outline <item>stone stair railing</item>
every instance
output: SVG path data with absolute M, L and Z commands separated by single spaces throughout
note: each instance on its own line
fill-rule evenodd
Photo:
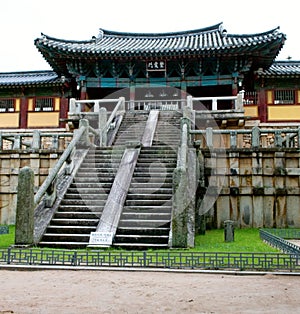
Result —
M 110 146 L 117 132 L 118 128 L 121 124 L 122 118 L 125 112 L 125 97 L 121 97 L 117 99 L 107 99 L 85 100 L 75 100 L 74 98 L 70 99 L 70 107 L 68 115 L 70 119 L 84 117 L 89 120 L 92 117 L 97 120 L 97 126 L 96 130 L 94 134 L 99 137 L 99 146 L 101 147 Z M 108 104 L 115 104 L 114 108 L 108 118 L 108 111 L 106 107 L 104 107 Z M 84 107 L 88 104 L 89 105 L 88 109 Z
M 71 178 L 83 159 L 84 155 L 89 147 L 93 145 L 93 144 L 90 140 L 91 131 L 96 132 L 89 125 L 88 121 L 83 118 L 80 122 L 79 129 L 74 132 L 72 140 L 59 159 L 49 173 L 49 174 L 40 187 L 34 196 L 35 218 L 34 234 L 35 244 L 42 235 L 46 227 L 48 222 L 51 218 L 51 214 L 55 210 L 47 210 L 50 208 L 54 208 L 54 204 L 57 203 L 61 193 L 57 192 L 59 184 L 63 182 L 63 185 L 67 186 Z M 28 203 L 26 199 L 33 196 L 21 193 L 26 198 L 24 199 L 18 199 L 17 208 L 21 208 L 21 212 L 18 212 L 18 215 L 21 215 L 32 209 L 21 206 Z M 22 187 L 18 186 L 18 189 L 22 188 L 23 189 L 34 190 L 26 186 Z M 22 229 L 24 226 L 20 226 Z
M 195 222 L 195 204 L 196 182 L 196 156 L 195 149 L 190 147 L 189 133 L 190 131 L 190 120 L 185 117 L 181 119 L 181 141 L 178 150 L 177 166 L 173 174 L 173 201 L 172 220 L 170 234 L 169 246 L 174 248 L 178 247 L 185 248 L 194 246 Z

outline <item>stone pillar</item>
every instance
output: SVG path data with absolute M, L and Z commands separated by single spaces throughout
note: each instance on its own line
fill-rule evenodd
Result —
M 16 216 L 15 239 L 15 244 L 28 245 L 32 244 L 34 241 L 34 178 L 34 174 L 32 170 L 28 167 L 23 167 L 20 171 L 18 181 L 18 188 L 17 201 Z
M 234 240 L 234 222 L 231 220 L 228 220 L 224 221 L 224 234 L 225 242 L 233 242 Z
M 134 83 L 130 83 L 130 109 L 134 109 L 135 94 L 136 92 L 135 88 L 135 84 Z
M 106 108 L 102 107 L 99 110 L 98 124 L 99 134 L 99 145 L 100 147 L 104 147 L 107 146 L 107 132 L 105 128 L 106 127 L 107 119 L 107 112 Z
M 186 248 L 188 244 L 188 231 L 187 227 L 188 217 L 188 212 L 186 200 L 187 186 L 187 176 L 185 171 L 180 168 L 176 168 L 173 173 L 173 204 L 172 227 L 172 242 L 171 246 L 174 248 Z

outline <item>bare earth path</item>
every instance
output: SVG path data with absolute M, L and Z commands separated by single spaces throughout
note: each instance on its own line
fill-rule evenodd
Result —
M 208 313 L 300 313 L 300 276 L 277 276 L 273 275 L 253 276 L 243 276 L 214 274 L 166 272 L 97 271 L 51 270 L 26 271 L 0 270 L 0 313 L 53 313 L 57 314 L 72 313 L 83 313 L 87 314 L 102 313 Z

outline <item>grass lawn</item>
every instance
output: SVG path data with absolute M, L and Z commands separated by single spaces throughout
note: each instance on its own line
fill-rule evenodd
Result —
M 10 225 L 9 228 L 9 234 L 0 234 L 0 248 L 6 248 L 13 244 L 14 244 L 15 236 L 15 227 L 14 225 Z
M 224 229 L 212 230 L 207 230 L 205 235 L 197 235 L 195 241 L 195 247 L 193 250 L 197 251 L 206 252 L 251 252 L 255 253 L 262 252 L 278 252 L 278 250 L 274 248 L 263 242 L 260 238 L 259 233 L 259 229 L 253 229 L 251 228 L 247 229 L 234 229 L 234 242 L 224 242 Z
M 205 235 L 197 235 L 195 239 L 195 247 L 185 251 L 206 252 L 250 252 L 254 253 L 263 252 L 279 252 L 262 241 L 259 236 L 259 229 L 249 229 L 234 229 L 234 242 L 224 242 L 224 229 L 214 230 L 207 230 Z M 15 232 L 15 226 L 11 225 L 9 228 L 9 234 L 0 235 L 0 248 L 8 248 L 9 246 L 14 244 Z M 115 249 L 110 249 L 108 250 L 112 251 Z

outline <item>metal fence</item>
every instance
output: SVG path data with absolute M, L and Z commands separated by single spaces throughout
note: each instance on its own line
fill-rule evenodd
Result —
M 178 269 L 201 270 L 228 270 L 269 271 L 294 272 L 300 272 L 299 255 L 278 253 L 231 253 L 190 252 L 175 251 L 165 252 L 141 251 L 116 252 L 106 251 L 84 251 L 62 250 L 36 249 L 25 249 L 10 248 L 0 250 L 0 264 L 9 265 L 62 266 L 103 267 L 152 268 Z
M 261 229 L 260 231 L 260 235 L 261 239 L 265 241 L 271 245 L 271 246 L 276 248 L 280 250 L 285 253 L 292 254 L 297 257 L 300 258 L 300 247 L 290 242 L 285 240 L 286 239 L 299 239 L 300 237 L 300 232 L 299 230 L 287 229 Z

